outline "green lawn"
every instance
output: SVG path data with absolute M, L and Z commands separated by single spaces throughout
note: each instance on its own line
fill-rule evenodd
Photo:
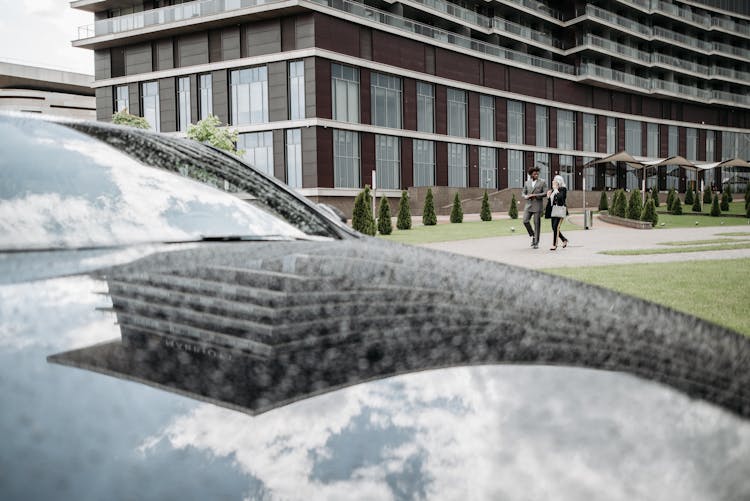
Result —
M 741 215 L 746 215 L 744 199 L 735 195 L 734 197 L 735 201 L 731 202 L 729 206 L 729 211 L 725 212 L 722 212 L 722 215 L 728 214 Z M 685 213 L 689 212 L 692 213 L 692 205 L 684 205 L 684 196 L 681 196 L 682 208 Z M 712 204 L 702 204 L 702 213 L 707 215 L 710 214 Z M 666 204 L 662 203 L 656 209 L 661 217 L 661 211 L 666 211 Z
M 648 300 L 703 318 L 750 336 L 750 313 L 747 308 L 750 303 L 750 258 L 732 260 L 709 260 L 662 263 L 547 269 L 542 271 L 601 286 Z
M 631 255 L 642 255 L 671 254 L 697 252 L 730 250 L 745 249 L 750 249 L 750 242 L 739 242 L 737 243 L 728 243 L 704 245 L 686 246 L 682 246 L 663 248 L 640 249 L 614 250 L 600 251 L 599 254 L 624 256 Z
M 500 219 L 486 222 L 482 221 L 477 221 L 458 223 L 443 223 L 433 226 L 415 226 L 410 230 L 399 230 L 394 227 L 393 234 L 385 236 L 380 235 L 378 237 L 401 243 L 416 244 L 461 240 L 527 234 L 520 217 L 516 220 L 506 219 Z M 561 228 L 563 232 L 583 229 L 566 221 Z M 551 233 L 551 221 L 542 219 L 542 233 Z
M 663 214 L 658 214 L 658 223 L 656 228 L 683 228 L 697 226 L 711 227 L 716 226 L 745 226 L 749 228 L 748 219 L 736 217 L 713 217 L 706 215 L 701 215 L 685 214 L 681 215 Z

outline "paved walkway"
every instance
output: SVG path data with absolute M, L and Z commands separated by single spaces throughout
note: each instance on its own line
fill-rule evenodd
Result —
M 570 239 L 567 248 L 558 247 L 556 251 L 549 251 L 552 241 L 551 233 L 542 234 L 539 249 L 530 249 L 530 239 L 521 225 L 520 235 L 424 244 L 425 247 L 497 261 L 522 267 L 537 268 L 570 267 L 635 263 L 650 263 L 695 260 L 750 258 L 750 249 L 649 255 L 617 256 L 599 254 L 600 251 L 654 248 L 664 248 L 659 243 L 677 241 L 704 240 L 720 238 L 750 239 L 750 236 L 738 237 L 717 236 L 717 234 L 731 232 L 750 232 L 750 225 L 646 230 L 640 230 L 602 223 L 595 215 L 592 229 L 569 232 L 566 236 Z M 581 214 L 572 214 L 569 221 L 582 227 L 583 219 Z M 543 220 L 543 225 L 550 225 L 549 221 Z

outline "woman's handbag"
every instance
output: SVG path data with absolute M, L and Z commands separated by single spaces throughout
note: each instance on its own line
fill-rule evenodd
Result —
M 552 208 L 551 213 L 551 217 L 559 218 L 563 218 L 567 216 L 567 210 L 566 206 L 553 205 Z

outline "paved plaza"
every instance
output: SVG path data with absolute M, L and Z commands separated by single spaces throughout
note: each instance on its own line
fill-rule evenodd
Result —
M 681 253 L 623 256 L 601 255 L 600 251 L 656 248 L 665 247 L 661 243 L 668 242 L 732 238 L 746 241 L 750 236 L 729 237 L 718 234 L 733 232 L 750 232 L 750 225 L 642 230 L 604 223 L 594 216 L 592 229 L 566 232 L 569 243 L 566 249 L 559 246 L 556 251 L 551 251 L 552 233 L 542 233 L 539 249 L 530 249 L 530 240 L 519 218 L 517 235 L 424 244 L 422 246 L 529 268 L 575 267 L 635 263 L 649 263 L 696 260 L 750 258 L 750 249 Z M 583 227 L 583 214 L 570 214 L 569 221 Z M 543 220 L 542 224 L 549 227 L 549 220 Z M 466 221 L 472 220 L 467 216 Z

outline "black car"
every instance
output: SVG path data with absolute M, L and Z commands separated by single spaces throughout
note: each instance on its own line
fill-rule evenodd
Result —
M 614 292 L 510 266 L 391 243 L 357 234 L 320 208 L 230 154 L 183 139 L 104 124 L 0 115 L 0 499 L 6 500 L 197 499 L 467 499 L 750 500 L 750 340 L 739 334 L 673 310 Z

